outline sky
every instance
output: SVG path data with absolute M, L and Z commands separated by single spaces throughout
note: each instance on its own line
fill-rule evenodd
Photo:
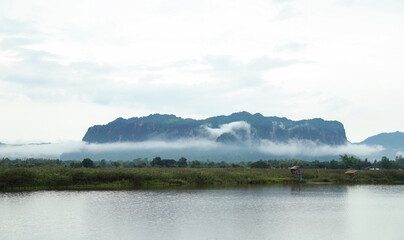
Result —
M 343 0 L 339 1 L 310 0 L 306 1 L 280 0 L 250 1 L 192 1 L 188 0 L 154 1 L 84 1 L 39 1 L 1 0 L 0 8 L 0 143 L 80 141 L 90 125 L 105 124 L 119 117 L 138 117 L 156 113 L 168 113 L 183 117 L 202 118 L 242 111 L 299 120 L 319 117 L 329 120 L 338 120 L 344 124 L 348 141 L 359 142 L 370 136 L 383 132 L 404 131 L 404 112 L 402 107 L 404 87 L 404 0 L 368 1 Z

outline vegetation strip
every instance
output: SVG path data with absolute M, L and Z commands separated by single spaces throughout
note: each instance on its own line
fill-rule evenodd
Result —
M 226 162 L 200 161 L 196 160 L 188 161 L 186 158 L 182 157 L 177 161 L 173 159 L 163 159 L 156 157 L 150 161 L 146 158 L 136 158 L 130 161 L 126 160 L 111 161 L 103 160 L 94 161 L 88 158 L 81 161 L 75 160 L 68 160 L 62 161 L 58 159 L 41 159 L 29 158 L 24 160 L 20 159 L 11 160 L 7 158 L 0 159 L 0 168 L 6 168 L 25 167 L 29 168 L 36 167 L 50 167 L 61 166 L 75 168 L 144 168 L 148 167 L 169 168 L 256 168 L 288 168 L 297 165 L 307 169 L 317 168 L 328 169 L 371 169 L 404 169 L 404 158 L 398 155 L 395 159 L 391 160 L 386 157 L 382 157 L 379 161 L 375 160 L 371 162 L 366 159 L 362 160 L 353 156 L 341 155 L 339 161 L 335 160 L 327 161 L 308 161 L 293 159 L 269 160 L 264 160 L 244 162 Z
M 299 183 L 299 179 L 298 175 L 291 174 L 288 169 L 253 169 L 239 168 L 213 169 L 169 168 L 146 168 L 124 169 L 80 168 L 80 169 L 64 167 L 45 167 L 43 168 L 22 168 L 0 169 L 0 190 L 4 191 L 23 190 L 41 190 L 64 189 L 80 190 L 103 189 L 115 190 L 178 186 L 229 186 L 254 184 L 295 183 Z M 383 170 L 377 171 L 365 170 L 361 170 L 352 175 L 347 175 L 344 170 L 303 169 L 303 183 L 310 183 L 353 184 L 404 184 L 404 171 L 398 170 Z

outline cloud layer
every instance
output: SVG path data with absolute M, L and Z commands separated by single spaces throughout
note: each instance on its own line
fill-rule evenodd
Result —
M 257 155 L 277 158 L 284 157 L 302 159 L 312 159 L 337 156 L 342 154 L 355 155 L 363 158 L 376 155 L 384 148 L 380 146 L 358 145 L 348 143 L 344 145 L 338 146 L 320 145 L 310 141 L 290 141 L 286 143 L 276 143 L 268 141 L 262 141 L 254 144 L 241 146 L 227 145 L 209 140 L 193 139 L 166 142 L 164 141 L 152 141 L 132 143 L 89 144 L 82 142 L 74 142 L 54 144 L 34 145 L 0 145 L 0 157 L 19 158 L 41 157 L 42 158 L 60 158 L 63 153 L 81 153 L 81 156 L 93 156 L 98 154 L 128 152 L 134 151 L 132 158 L 141 157 L 154 157 L 153 152 L 164 153 L 164 151 L 175 152 L 179 155 L 185 155 L 194 151 L 207 153 L 206 156 L 213 156 L 215 152 L 220 152 L 220 154 L 232 154 L 235 152 L 247 152 L 253 156 Z M 207 160 L 208 157 L 204 158 L 202 153 L 200 160 Z M 243 160 L 260 160 L 253 157 L 250 159 Z M 143 156 L 136 156 L 140 151 Z M 212 161 L 218 160 L 210 158 Z
M 347 143 L 343 145 L 338 145 L 332 146 L 318 143 L 308 140 L 304 140 L 292 139 L 287 142 L 273 142 L 268 140 L 252 138 L 252 128 L 250 124 L 244 121 L 237 121 L 215 127 L 204 125 L 200 126 L 206 133 L 205 138 L 193 138 L 167 141 L 163 140 L 154 140 L 139 142 L 124 142 L 97 144 L 82 142 L 71 142 L 52 144 L 40 144 L 0 145 L 0 157 L 21 158 L 39 157 L 46 158 L 61 158 L 63 154 L 76 158 L 86 156 L 94 156 L 98 158 L 103 155 L 119 155 L 120 152 L 133 152 L 132 158 L 137 154 L 140 154 L 136 157 L 156 157 L 152 154 L 165 154 L 183 156 L 188 154 L 192 158 L 194 157 L 193 152 L 199 152 L 196 156 L 217 161 L 222 160 L 224 154 L 233 155 L 242 155 L 243 160 L 259 160 L 254 158 L 262 157 L 310 159 L 314 158 L 331 157 L 346 154 L 362 157 L 373 156 L 385 149 L 381 146 L 373 146 Z M 221 143 L 216 141 L 222 134 L 231 134 L 237 141 L 230 144 Z
M 359 1 L 270 1 L 181 1 L 83 1 L 74 0 L 65 2 L 24 0 L 5 0 L 0 2 L 0 107 L 7 118 L 0 119 L 0 142 L 38 140 L 47 142 L 60 139 L 79 140 L 89 126 L 120 117 L 142 116 L 152 113 L 171 113 L 187 117 L 202 118 L 244 110 L 294 119 L 304 119 L 317 117 L 340 120 L 347 128 L 348 138 L 354 142 L 380 132 L 404 131 L 401 121 L 404 115 L 399 109 L 401 101 L 404 52 L 403 41 L 404 1 L 390 0 L 386 3 L 371 1 L 364 4 Z M 30 124 L 25 121 L 24 116 L 30 116 Z
M 206 125 L 202 126 L 202 128 L 206 131 L 207 131 L 209 138 L 213 139 L 217 139 L 221 134 L 227 133 L 231 134 L 240 140 L 244 138 L 238 134 L 240 130 L 245 132 L 247 139 L 245 140 L 250 141 L 251 137 L 251 125 L 244 121 L 235 121 L 237 122 L 233 122 L 226 124 L 221 125 L 217 128 L 212 128 Z

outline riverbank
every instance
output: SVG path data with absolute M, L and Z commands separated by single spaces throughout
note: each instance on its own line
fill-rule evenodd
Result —
M 99 168 L 93 169 L 61 167 L 51 167 L 47 168 L 24 168 L 0 169 L 0 191 L 39 190 L 119 190 L 156 188 L 167 188 L 175 186 L 187 187 L 198 186 L 228 186 L 262 184 L 294 184 L 299 183 L 299 176 L 291 174 L 288 169 L 257 169 L 235 168 L 218 169 L 164 168 L 105 169 Z M 377 171 L 361 170 L 352 176 L 345 175 L 345 170 L 303 169 L 303 183 L 310 184 L 398 184 L 404 184 L 404 171 L 400 170 L 381 170 Z

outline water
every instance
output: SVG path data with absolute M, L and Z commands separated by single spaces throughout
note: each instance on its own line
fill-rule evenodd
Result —
M 49 191 L 14 193 L 0 193 L 0 240 L 19 239 L 29 240 L 64 239 L 218 239 L 381 239 L 404 239 L 404 186 L 303 186 L 300 192 L 299 186 L 269 186 L 259 187 L 229 189 L 191 190 L 109 191 Z

